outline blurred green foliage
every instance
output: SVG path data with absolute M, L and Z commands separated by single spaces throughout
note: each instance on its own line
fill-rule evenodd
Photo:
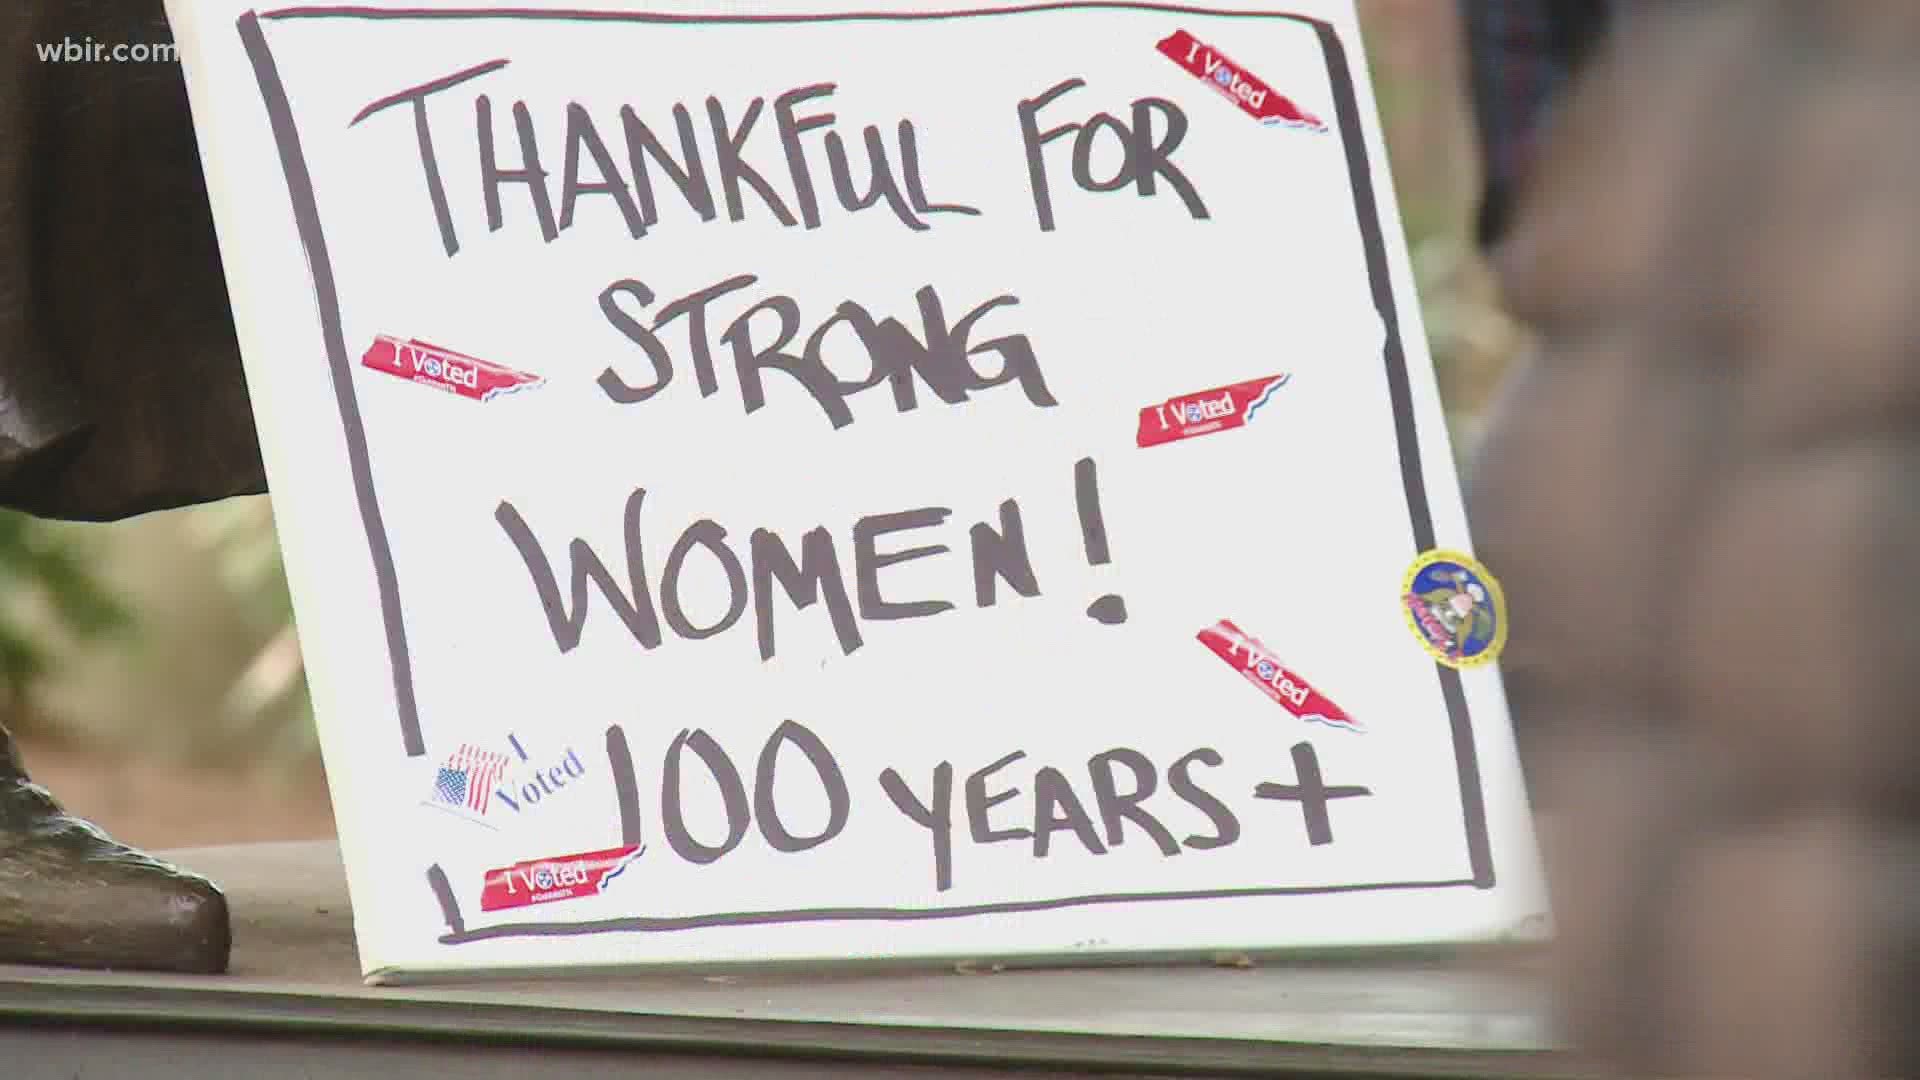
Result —
M 1509 318 L 1499 302 L 1496 285 L 1480 256 L 1472 229 L 1478 185 L 1475 133 L 1471 127 L 1456 4 L 1440 0 L 1358 0 L 1368 59 L 1389 152 L 1395 190 L 1418 289 L 1422 317 L 1459 468 L 1466 471 L 1486 404 L 1524 339 L 1523 331 Z
M 239 619 L 265 641 L 242 668 L 226 698 L 220 717 L 222 733 L 277 761 L 299 759 L 317 751 L 317 736 L 270 499 L 258 497 L 229 500 L 194 510 L 193 531 L 211 558 Z
M 1 718 L 11 726 L 33 717 L 34 692 L 56 667 L 56 651 L 48 639 L 49 631 L 85 643 L 111 638 L 132 628 L 133 614 L 94 574 L 94 552 L 71 533 L 58 525 L 20 513 L 0 510 L 0 695 L 4 695 Z

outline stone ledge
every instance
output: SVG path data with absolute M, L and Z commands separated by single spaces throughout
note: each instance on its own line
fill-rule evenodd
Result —
M 950 970 L 864 973 L 799 971 L 594 975 L 370 988 L 360 978 L 338 848 L 330 843 L 244 845 L 168 853 L 166 857 L 222 882 L 232 902 L 236 930 L 232 969 L 225 977 L 190 977 L 0 967 L 0 1015 L 18 1021 L 122 1027 L 193 1027 L 202 1031 L 322 1033 L 391 1040 L 444 1037 L 554 1045 L 624 1046 L 683 1056 L 691 1047 L 793 1057 L 844 1056 L 869 1062 L 1073 1068 L 1129 1066 L 1206 1071 L 1212 1075 L 1286 1075 L 1301 1067 L 1379 1076 L 1575 1076 L 1552 1046 L 1538 973 L 1522 966 L 1361 959 L 1335 963 L 1260 963 L 1250 968 L 1137 966 L 1013 971 L 970 977 Z

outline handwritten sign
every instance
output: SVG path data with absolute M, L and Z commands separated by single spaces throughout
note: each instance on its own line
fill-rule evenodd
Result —
M 1420 633 L 1506 634 L 1498 596 L 1461 574 L 1404 596 L 1405 575 L 1423 553 L 1472 551 L 1349 3 L 1301 0 L 1296 11 L 1046 3 L 973 10 L 640 3 L 251 9 L 221 0 L 172 3 L 294 594 L 368 975 L 657 963 L 1174 952 L 1465 940 L 1503 933 L 1545 909 L 1497 664 L 1440 664 Z

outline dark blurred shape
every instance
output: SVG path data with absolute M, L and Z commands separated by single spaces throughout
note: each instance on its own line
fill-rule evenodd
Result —
M 1562 1004 L 1575 1042 L 1635 1075 L 1844 1078 L 1920 1076 L 1920 1041 L 1912 1022 L 1920 965 L 1920 490 L 1920 7 L 1908 0 L 1695 2 L 1636 5 L 1556 111 L 1492 255 L 1511 309 L 1540 335 L 1541 349 L 1509 380 L 1481 448 L 1470 496 L 1477 547 L 1506 584 L 1514 629 L 1504 663 L 1516 724 L 1528 741 L 1530 780 L 1556 811 L 1547 849 L 1560 941 Z
M 1483 192 L 1477 215 L 1476 236 L 1482 247 L 1495 243 L 1508 227 L 1515 192 L 1523 183 L 1540 134 L 1555 103 L 1590 56 L 1614 19 L 1619 0 L 1458 0 L 1464 21 L 1475 121 L 1480 137 Z

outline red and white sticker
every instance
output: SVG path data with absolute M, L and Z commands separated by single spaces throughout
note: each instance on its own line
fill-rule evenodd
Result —
M 1140 410 L 1137 447 L 1145 448 L 1246 426 L 1280 388 L 1290 381 L 1291 376 L 1282 374 L 1188 394 Z
M 1182 29 L 1156 44 L 1157 50 L 1222 94 L 1264 125 L 1293 127 L 1323 133 L 1328 130 L 1325 123 L 1270 87 L 1260 79 L 1210 45 L 1201 42 Z
M 545 380 L 537 376 L 414 339 L 404 340 L 388 335 L 376 335 L 373 344 L 363 356 L 363 366 L 479 401 L 488 401 L 499 395 L 542 384 Z
M 598 895 L 644 851 L 642 846 L 630 845 L 606 850 L 519 862 L 509 867 L 487 871 L 483 887 L 480 909 L 489 912 L 594 896 Z
M 1222 620 L 1197 634 L 1199 641 L 1232 667 L 1270 699 L 1301 720 L 1356 731 L 1363 730 L 1349 714 L 1296 673 L 1290 670 L 1260 641 L 1247 635 L 1229 620 Z

